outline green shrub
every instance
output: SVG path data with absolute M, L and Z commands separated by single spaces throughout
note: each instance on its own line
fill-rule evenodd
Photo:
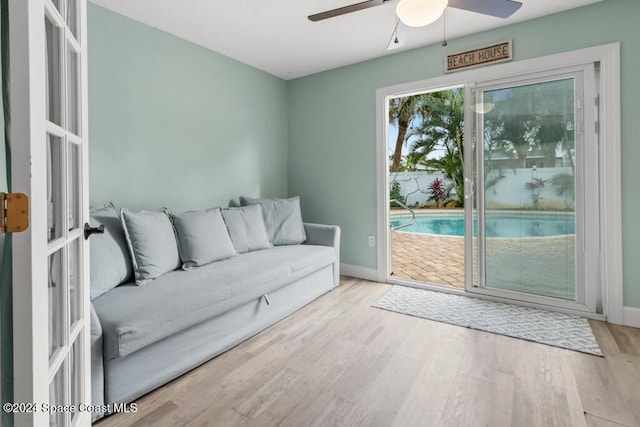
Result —
M 403 195 L 402 196 L 400 183 L 396 181 L 391 182 L 390 191 L 390 196 L 389 194 L 390 201 L 395 200 L 399 201 L 400 203 L 404 204 L 406 203 L 406 199 Z M 389 207 L 400 207 L 398 204 L 391 202 Z

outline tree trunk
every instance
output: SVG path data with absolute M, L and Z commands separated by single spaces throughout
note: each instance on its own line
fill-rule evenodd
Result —
M 392 163 L 391 172 L 398 172 L 400 167 L 401 158 L 404 141 L 408 128 L 408 121 L 400 119 L 398 121 L 398 131 Z

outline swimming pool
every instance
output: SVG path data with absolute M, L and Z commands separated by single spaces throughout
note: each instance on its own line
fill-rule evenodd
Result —
M 485 216 L 486 237 L 537 237 L 575 234 L 575 214 L 506 213 L 488 213 Z M 453 236 L 464 236 L 464 223 L 463 212 L 457 213 L 416 213 L 416 220 L 413 225 L 401 228 L 397 231 Z M 390 226 L 394 227 L 411 221 L 411 215 L 391 215 Z M 474 217 L 474 235 L 476 235 L 476 221 Z

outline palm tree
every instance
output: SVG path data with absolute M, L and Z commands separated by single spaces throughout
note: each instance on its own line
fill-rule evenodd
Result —
M 389 124 L 397 127 L 398 131 L 396 139 L 394 151 L 392 155 L 392 164 L 389 172 L 399 172 L 402 158 L 402 149 L 406 141 L 411 135 L 407 135 L 411 125 L 416 118 L 423 118 L 429 115 L 429 107 L 426 101 L 430 94 L 419 94 L 410 96 L 391 99 L 389 102 Z
M 419 128 L 412 131 L 418 138 L 411 146 L 411 155 L 415 163 L 427 168 L 441 170 L 450 182 L 446 192 L 449 197 L 453 189 L 455 190 L 457 203 L 461 205 L 464 200 L 464 162 L 463 158 L 464 152 L 463 146 L 464 142 L 464 101 L 463 90 L 453 89 L 431 94 L 424 101 L 429 108 L 430 114 L 424 118 Z M 436 147 L 445 151 L 442 157 L 436 159 L 428 157 Z

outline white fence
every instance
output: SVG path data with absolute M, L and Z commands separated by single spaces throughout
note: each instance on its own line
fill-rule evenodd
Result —
M 389 173 L 389 180 L 390 186 L 394 181 L 400 183 L 400 192 L 406 199 L 406 204 L 409 206 L 423 205 L 429 200 L 429 193 L 428 187 L 437 178 L 444 180 L 444 174 L 440 172 L 424 172 L 405 172 Z
M 557 187 L 552 186 L 552 177 L 562 174 L 573 175 L 570 167 L 558 167 L 556 168 L 542 168 L 502 169 L 503 177 L 494 185 L 485 190 L 486 208 L 498 208 L 529 209 L 533 207 L 532 189 L 526 188 L 526 184 L 537 178 L 544 180 L 544 186 L 539 189 L 539 209 L 566 209 L 575 207 L 574 194 L 571 190 L 561 195 L 557 194 Z M 389 173 L 389 180 L 390 186 L 394 181 L 400 183 L 400 192 L 407 199 L 406 203 L 410 206 L 421 206 L 428 201 L 430 194 L 428 187 L 436 178 L 443 179 L 445 188 L 449 182 L 441 172 L 407 172 Z M 487 178 L 489 179 L 497 175 L 499 171 L 492 171 Z

